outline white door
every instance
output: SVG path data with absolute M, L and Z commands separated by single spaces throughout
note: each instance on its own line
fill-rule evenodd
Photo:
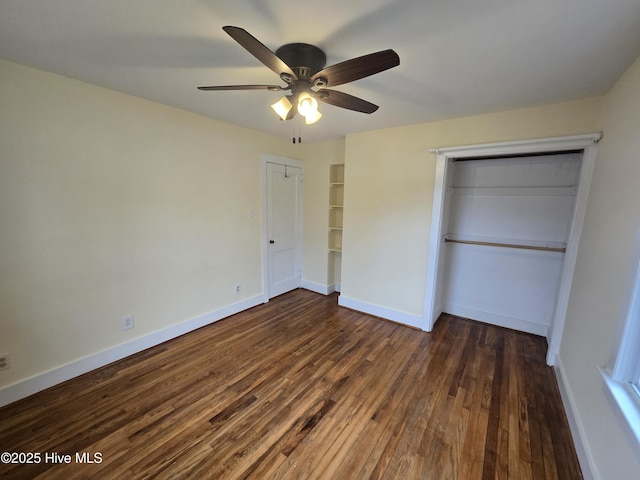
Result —
M 299 287 L 301 282 L 302 193 L 303 177 L 302 168 L 291 165 L 267 162 L 266 166 L 267 238 L 268 297 L 271 298 Z

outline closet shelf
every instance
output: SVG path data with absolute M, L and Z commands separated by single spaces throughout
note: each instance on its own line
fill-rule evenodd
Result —
M 544 246 L 530 245 L 507 243 L 480 241 L 445 238 L 445 243 L 453 243 L 473 245 L 496 247 L 506 248 L 521 249 L 553 252 L 566 253 L 566 247 L 554 247 Z
M 559 186 L 553 187 L 531 186 L 519 186 L 517 187 L 449 187 L 448 191 L 457 196 L 540 196 L 544 197 L 551 196 L 562 196 L 571 197 L 577 194 L 577 186 Z

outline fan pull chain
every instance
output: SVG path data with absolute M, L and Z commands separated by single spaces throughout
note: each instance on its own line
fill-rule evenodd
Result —
M 293 124 L 293 130 L 292 143 L 295 144 L 297 143 L 300 144 L 302 143 L 302 137 L 301 139 L 300 129 L 301 121 L 297 118 L 295 118 Z M 296 135 L 297 137 L 297 142 L 296 139 Z

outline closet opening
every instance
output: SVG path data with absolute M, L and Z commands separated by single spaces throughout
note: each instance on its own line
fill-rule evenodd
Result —
M 549 344 L 548 364 L 553 364 L 561 336 L 595 154 L 595 146 L 601 135 L 596 134 L 576 137 L 439 149 L 433 151 L 438 154 L 425 297 L 426 330 L 430 330 L 442 312 L 547 337 Z
M 489 157 L 478 159 L 453 160 L 447 187 L 448 206 L 444 222 L 446 226 L 444 238 L 443 312 L 546 337 L 552 321 L 566 247 L 574 210 L 582 153 L 553 153 L 547 154 Z

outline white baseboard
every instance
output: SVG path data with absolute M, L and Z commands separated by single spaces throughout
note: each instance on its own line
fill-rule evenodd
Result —
M 62 366 L 4 387 L 0 388 L 0 407 L 11 403 L 98 368 L 174 338 L 255 306 L 269 301 L 265 295 L 261 294 L 221 308 L 200 316 L 146 335 L 77 360 Z
M 517 330 L 537 335 L 546 337 L 548 332 L 548 326 L 536 323 L 492 313 L 478 310 L 458 305 L 448 304 L 444 305 L 443 311 L 450 314 L 471 319 L 498 326 Z
M 335 285 L 325 285 L 313 282 L 306 280 L 302 280 L 301 284 L 301 288 L 309 290 L 319 294 L 328 295 L 336 291 Z
M 563 404 L 569 424 L 574 444 L 583 475 L 584 480 L 601 480 L 595 468 L 592 456 L 587 449 L 583 439 L 586 438 L 584 430 L 578 416 L 576 414 L 575 403 L 571 391 L 566 383 L 563 364 L 560 357 L 556 356 L 557 366 L 554 367 Z
M 340 292 L 340 284 L 338 283 L 326 285 L 313 282 L 305 280 L 302 280 L 301 284 L 301 288 L 309 290 L 319 294 L 328 295 L 335 292 Z
M 342 293 L 338 298 L 338 304 L 348 308 L 396 322 L 415 327 L 415 328 L 424 329 L 424 321 L 421 316 L 400 311 L 365 302 L 345 296 Z

